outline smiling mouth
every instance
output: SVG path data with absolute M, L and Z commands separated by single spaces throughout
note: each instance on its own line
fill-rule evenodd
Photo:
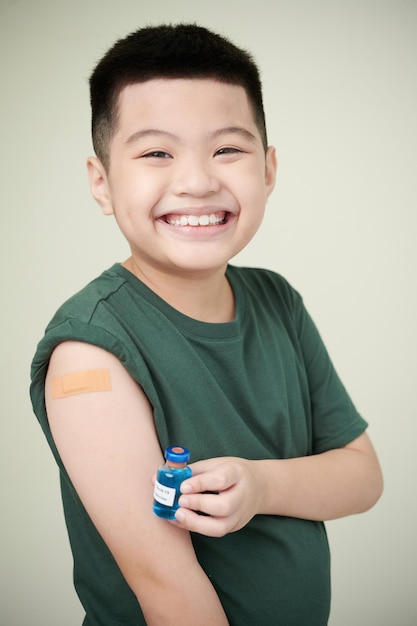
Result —
M 188 226 L 195 227 L 201 226 L 205 227 L 210 226 L 218 226 L 227 223 L 227 212 L 221 212 L 219 213 L 214 213 L 198 215 L 176 215 L 172 214 L 164 216 L 164 221 L 168 224 L 173 226 L 182 227 Z

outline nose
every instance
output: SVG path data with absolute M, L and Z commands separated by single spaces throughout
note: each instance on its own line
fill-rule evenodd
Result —
M 203 158 L 199 159 L 196 156 L 180 161 L 175 169 L 173 185 L 174 193 L 178 195 L 188 195 L 196 197 L 202 197 L 216 193 L 220 187 L 220 182 L 214 170 L 214 167 Z

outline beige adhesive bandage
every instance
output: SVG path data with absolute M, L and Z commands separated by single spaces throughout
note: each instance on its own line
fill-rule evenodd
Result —
M 74 395 L 100 391 L 111 391 L 111 386 L 110 373 L 108 369 L 96 369 L 77 372 L 58 377 L 51 378 L 52 399 L 59 399 Z

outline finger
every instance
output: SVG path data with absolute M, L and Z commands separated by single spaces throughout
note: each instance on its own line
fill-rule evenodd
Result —
M 227 518 L 219 518 L 199 515 L 199 514 L 187 509 L 179 508 L 176 513 L 176 518 L 181 528 L 204 535 L 212 537 L 222 537 L 229 532 L 227 525 Z
M 223 461 L 225 457 L 216 457 L 194 462 L 188 465 L 192 470 L 193 476 L 210 470 L 219 465 L 219 463 Z
M 199 474 L 195 474 L 181 484 L 181 492 L 184 494 L 208 492 L 221 492 L 230 488 L 235 482 L 236 478 L 235 474 L 227 464 L 223 464 L 220 466 L 215 466 Z
M 216 517 L 227 517 L 233 513 L 233 500 L 229 495 L 229 491 L 226 498 L 224 491 L 222 494 L 216 494 L 210 493 L 182 495 L 179 500 L 180 507 L 191 510 L 198 513 Z
M 176 520 L 167 519 L 166 521 L 177 528 L 187 531 L 189 531 L 188 530 L 179 520 L 175 519 Z

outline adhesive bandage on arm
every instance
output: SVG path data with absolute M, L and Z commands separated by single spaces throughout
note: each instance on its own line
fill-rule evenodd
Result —
M 51 381 L 51 391 L 53 399 L 65 398 L 74 395 L 100 391 L 111 391 L 111 386 L 110 371 L 107 369 L 95 369 L 71 373 L 58 377 L 53 377 Z

